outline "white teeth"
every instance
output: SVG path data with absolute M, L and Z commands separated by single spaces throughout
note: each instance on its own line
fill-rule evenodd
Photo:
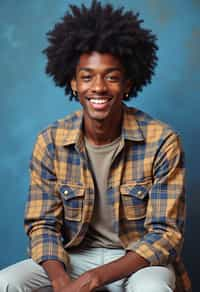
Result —
M 93 103 L 98 104 L 102 104 L 107 102 L 107 99 L 90 99 L 90 102 Z

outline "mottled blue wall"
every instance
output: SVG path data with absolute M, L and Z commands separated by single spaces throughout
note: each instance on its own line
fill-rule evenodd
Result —
M 44 75 L 45 60 L 41 52 L 46 45 L 45 34 L 58 19 L 62 16 L 69 1 L 41 0 L 0 0 L 0 129 L 1 133 L 0 154 L 0 182 L 1 198 L 0 227 L 0 268 L 24 258 L 26 254 L 26 239 L 23 228 L 23 213 L 28 187 L 28 162 L 37 133 L 43 128 L 56 119 L 61 117 L 78 107 L 77 103 L 69 103 L 62 90 L 54 87 L 53 82 Z M 200 160 L 199 156 L 200 142 L 200 83 L 200 0 L 131 0 L 112 0 L 111 2 L 139 11 L 147 26 L 157 33 L 159 40 L 159 65 L 152 85 L 145 89 L 137 100 L 133 100 L 131 104 L 141 108 L 155 117 L 168 122 L 181 133 L 187 160 L 187 187 L 188 217 L 185 242 L 184 257 L 195 286 L 198 282 L 198 272 L 197 265 L 200 258 L 200 236 L 198 222 L 200 222 L 200 202 L 199 191 L 200 187 L 199 170 Z M 83 1 L 86 5 L 90 1 Z M 77 0 L 74 3 L 82 3 Z

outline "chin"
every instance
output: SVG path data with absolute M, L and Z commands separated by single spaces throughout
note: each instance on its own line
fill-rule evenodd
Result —
M 97 113 L 99 112 L 90 112 L 89 111 L 88 116 L 91 120 L 97 120 L 101 121 L 99 120 L 104 120 L 109 117 L 109 112 L 105 112 L 99 113 L 101 112 Z
M 108 117 L 106 116 L 98 116 L 96 115 L 90 118 L 95 121 L 100 121 L 98 122 L 103 121 Z

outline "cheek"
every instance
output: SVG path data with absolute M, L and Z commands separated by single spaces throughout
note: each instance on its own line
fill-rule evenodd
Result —
M 123 95 L 124 91 L 125 91 L 124 84 L 122 83 L 117 83 L 119 84 L 115 84 L 111 85 L 110 89 L 113 89 L 111 90 L 117 94 L 115 95 Z
M 82 85 L 77 86 L 77 90 L 79 94 L 80 95 L 84 95 L 89 89 L 90 88 L 88 84 L 80 84 Z
M 119 99 L 123 99 L 124 93 L 124 89 L 123 88 L 119 86 L 119 87 L 116 88 L 112 90 L 113 94 L 114 95 Z

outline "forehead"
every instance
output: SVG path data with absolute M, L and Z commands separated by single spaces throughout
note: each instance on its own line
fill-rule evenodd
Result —
M 82 54 L 80 57 L 79 62 L 77 66 L 77 70 L 87 70 L 85 69 L 92 70 L 103 70 L 114 69 L 118 70 L 123 71 L 123 68 L 121 63 L 119 59 L 116 57 L 112 55 L 107 53 L 91 52 L 92 53 Z

